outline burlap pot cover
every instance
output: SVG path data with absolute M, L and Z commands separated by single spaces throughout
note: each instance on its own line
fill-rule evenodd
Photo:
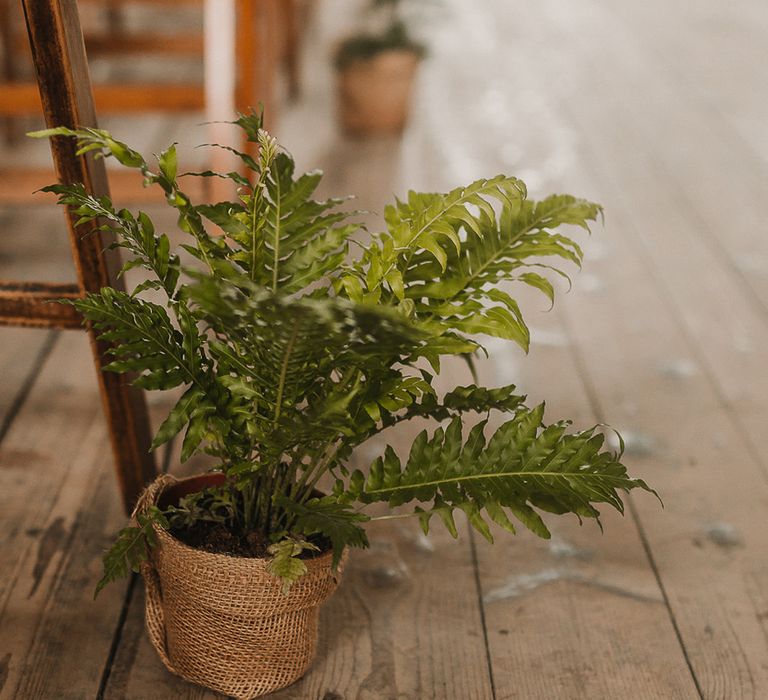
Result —
M 152 551 L 152 561 L 141 569 L 146 588 L 146 626 L 152 643 L 168 670 L 190 681 L 237 698 L 258 697 L 291 684 L 303 676 L 316 654 L 319 607 L 337 588 L 346 555 L 335 573 L 331 571 L 331 552 L 305 561 L 309 572 L 293 585 L 288 596 L 282 593 L 280 581 L 266 571 L 267 560 L 215 554 L 195 549 L 180 542 L 163 529 L 155 527 L 159 543 Z M 140 500 L 138 509 L 156 503 L 162 491 L 170 485 L 184 481 L 164 474 L 150 485 Z
M 407 118 L 414 77 L 420 58 L 415 52 L 406 50 L 388 50 L 368 59 L 355 60 L 340 70 L 338 75 L 339 113 L 344 130 L 350 134 L 361 135 L 376 133 L 398 133 L 402 131 Z

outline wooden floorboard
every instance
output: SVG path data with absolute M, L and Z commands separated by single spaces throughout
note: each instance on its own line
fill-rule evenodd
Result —
M 644 153 L 658 166 L 656 183 L 664 183 L 668 191 L 675 196 L 687 223 L 696 227 L 701 244 L 744 283 L 768 321 L 768 267 L 763 230 L 768 210 L 768 163 L 764 133 L 741 133 L 739 123 L 741 116 L 766 117 L 764 91 L 752 89 L 768 80 L 765 42 L 754 41 L 754 18 L 762 4 L 750 1 L 728 20 L 733 34 L 721 52 L 712 50 L 729 35 L 718 32 L 718 20 L 724 21 L 713 2 L 698 3 L 688 23 L 682 20 L 691 8 L 676 6 L 681 21 L 659 24 L 635 3 L 621 2 L 608 6 L 592 4 L 585 14 L 593 18 L 592 34 L 600 33 L 611 56 L 611 70 L 603 73 L 614 89 L 604 95 L 601 112 L 613 114 L 613 128 L 634 133 L 633 143 L 645 143 Z M 629 83 L 644 100 L 643 110 L 633 109 L 633 103 L 618 98 L 620 89 Z M 735 36 L 746 39 L 737 44 Z
M 57 333 L 51 331 L 14 328 L 0 328 L 0 366 L 2 373 L 2 393 L 0 393 L 0 441 L 9 428 L 36 379 L 40 369 L 48 355 Z
M 575 516 L 547 517 L 553 533 L 552 540 L 542 540 L 524 531 L 513 538 L 497 527 L 493 546 L 478 537 L 479 572 L 488 623 L 488 638 L 497 698 L 609 698 L 632 697 L 641 687 L 648 698 L 697 698 L 696 688 L 672 624 L 668 608 L 648 560 L 634 518 L 605 511 L 603 534 L 593 521 L 580 526 Z M 548 421 L 571 417 L 579 429 L 588 427 L 596 422 L 564 329 L 555 313 L 535 313 L 546 307 L 546 301 L 539 297 L 524 305 L 535 321 L 531 354 L 515 363 L 514 379 L 533 405 L 546 398 Z M 480 363 L 480 380 L 496 383 L 515 353 L 514 349 L 499 358 Z M 551 339 L 546 345 L 536 339 Z
M 660 491 L 667 505 L 662 515 L 643 499 L 635 503 L 649 548 L 689 658 L 704 697 L 760 697 L 768 691 L 765 664 L 766 642 L 761 603 L 754 592 L 761 589 L 765 575 L 762 556 L 768 542 L 764 528 L 755 527 L 754 517 L 768 498 L 763 472 L 746 445 L 734 417 L 716 389 L 715 380 L 698 360 L 701 346 L 686 334 L 684 319 L 672 309 L 664 287 L 646 284 L 654 275 L 653 265 L 644 260 L 635 239 L 641 235 L 632 222 L 632 208 L 622 209 L 617 199 L 608 198 L 613 204 L 612 229 L 622 234 L 611 238 L 610 253 L 599 269 L 608 293 L 593 296 L 590 305 L 566 305 L 567 314 L 596 402 L 597 415 L 632 430 L 637 451 L 649 453 L 645 459 L 629 459 Z M 601 192 L 608 194 L 610 187 L 603 178 Z
M 768 476 L 768 459 L 761 447 L 768 418 L 768 373 L 766 369 L 765 349 L 768 345 L 768 325 L 762 312 L 751 303 L 750 291 L 744 289 L 731 267 L 711 247 L 701 244 L 701 228 L 689 207 L 665 184 L 664 171 L 641 153 L 632 158 L 633 167 L 608 184 L 606 177 L 604 190 L 622 211 L 615 222 L 634 229 L 637 255 L 643 258 L 649 277 L 665 297 L 664 304 L 668 312 L 674 315 L 694 350 L 696 361 L 711 379 L 714 389 L 727 407 L 746 446 Z M 606 160 L 600 155 L 601 147 L 607 143 L 615 144 L 615 132 L 592 110 L 586 110 L 577 116 L 584 123 L 601 124 L 603 137 L 599 143 L 589 139 L 595 154 L 594 173 L 605 172 Z M 654 218 L 639 224 L 630 220 L 639 203 L 629 193 L 641 190 L 654 201 Z
M 110 467 L 111 458 L 96 393 L 91 354 L 84 334 L 69 333 L 59 339 L 0 447 L 0 507 L 5 525 L 2 534 L 3 566 L 0 573 L 0 659 L 5 660 L 1 698 L 75 698 L 96 696 L 122 604 L 124 585 L 119 584 L 93 602 L 93 585 L 99 573 L 101 553 L 123 516 Z
M 688 364 L 696 351 L 682 333 L 660 293 L 642 282 L 650 271 L 638 265 L 622 265 L 620 277 L 602 265 L 602 272 L 610 293 L 601 298 L 594 296 L 589 307 L 575 305 L 566 309 L 587 375 L 594 388 L 599 416 L 630 432 L 630 446 L 646 458 L 628 457 L 630 464 L 659 489 L 667 508 L 662 512 L 642 498 L 635 502 L 652 557 L 704 697 L 761 697 L 766 691 L 766 646 L 761 607 L 753 596 L 764 582 L 763 552 L 768 544 L 768 534 L 755 523 L 755 513 L 761 512 L 768 496 L 761 469 L 744 445 L 743 441 L 705 372 L 682 378 L 664 375 L 670 360 Z M 615 254 L 631 257 L 626 245 L 615 238 Z
M 648 478 L 659 488 L 668 506 L 662 516 L 640 499 L 636 505 L 649 548 L 703 697 L 762 697 L 768 690 L 765 664 L 766 642 L 760 591 L 764 584 L 765 531 L 753 521 L 768 496 L 758 453 L 765 399 L 765 346 L 758 345 L 765 326 L 736 277 L 730 255 L 720 256 L 702 231 L 704 225 L 733 251 L 748 250 L 750 236 L 756 253 L 766 248 L 749 229 L 760 199 L 742 198 L 733 203 L 732 191 L 748 192 L 755 180 L 736 169 L 732 160 L 717 160 L 709 141 L 681 134 L 672 135 L 654 122 L 651 106 L 647 120 L 610 97 L 630 71 L 617 47 L 623 37 L 602 29 L 617 42 L 610 53 L 615 72 L 605 70 L 600 100 L 570 99 L 564 108 L 588 145 L 582 154 L 591 191 L 607 205 L 612 236 L 598 271 L 608 294 L 594 295 L 590 304 L 568 304 L 567 311 L 600 416 L 632 426 L 652 459 L 642 459 Z M 683 141 L 714 161 L 679 159 L 673 167 L 668 160 Z M 648 86 L 660 75 L 635 61 L 639 90 L 657 98 Z M 670 120 L 683 120 L 679 103 L 667 103 Z M 714 197 L 713 172 L 728 180 Z M 700 188 L 709 193 L 707 209 Z M 700 192 L 693 202 L 685 195 Z
M 411 127 L 402 140 L 345 141 L 327 126 L 333 116 L 322 36 L 310 38 L 307 99 L 285 114 L 283 137 L 303 166 L 328 169 L 323 195 L 356 193 L 374 228 L 384 203 L 406 183 L 438 190 L 501 171 L 527 178 L 535 196 L 555 189 L 591 196 L 606 205 L 606 223 L 586 244 L 585 270 L 554 313 L 542 316 L 543 302 L 522 294 L 534 331 L 530 357 L 495 343 L 496 361 L 481 364 L 481 375 L 493 384 L 516 382 L 536 400 L 547 397 L 549 419 L 572 415 L 578 428 L 603 419 L 625 432 L 628 464 L 660 491 L 665 507 L 646 494 L 634 495 L 626 518 L 606 513 L 604 535 L 569 518 L 550 518 L 553 540 L 501 534 L 493 547 L 477 537 L 453 541 L 442 531 L 425 538 L 410 521 L 381 522 L 371 528 L 372 549 L 353 553 L 342 586 L 323 611 L 319 657 L 305 679 L 274 697 L 326 700 L 410 698 L 649 698 L 768 698 L 767 564 L 768 462 L 761 447 L 768 418 L 768 238 L 768 157 L 766 75 L 768 12 L 759 0 L 646 3 L 549 0 L 532 5 L 495 0 L 480 8 L 453 2 L 443 21 L 463 36 L 460 56 L 452 43 L 437 45 L 418 90 Z M 39 331 L 0 329 L 0 418 L 12 418 L 0 447 L 0 508 L 3 566 L 0 570 L 0 698 L 102 697 L 123 700 L 220 698 L 167 673 L 143 633 L 143 587 L 137 581 L 124 608 L 126 584 L 108 588 L 95 604 L 90 601 L 102 547 L 122 521 L 85 338 L 68 332 L 58 338 Z M 61 215 L 41 207 L 0 209 L 0 249 L 0 266 L 24 279 L 72 280 Z M 139 136 L 157 150 L 175 125 L 158 119 Z M 327 33 L 338 0 L 324 0 L 318 26 Z M 463 371 L 449 366 L 447 380 L 469 382 Z M 167 399 L 151 398 L 155 418 L 166 409 Z M 413 433 L 393 437 L 402 448 Z

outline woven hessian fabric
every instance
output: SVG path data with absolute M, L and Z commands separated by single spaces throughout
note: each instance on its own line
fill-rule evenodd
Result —
M 293 585 L 288 595 L 283 594 L 280 580 L 266 572 L 267 560 L 215 554 L 195 549 L 180 542 L 163 529 L 156 526 L 158 544 L 152 551 L 152 561 L 142 569 L 146 590 L 146 626 L 153 645 L 167 668 L 184 679 L 237 698 L 254 698 L 287 686 L 300 678 L 311 664 L 316 652 L 320 606 L 334 591 L 338 585 L 345 560 L 344 556 L 337 572 L 332 572 L 330 552 L 306 561 L 308 572 Z M 164 475 L 150 485 L 140 500 L 137 509 L 156 503 L 164 488 L 179 481 L 168 475 Z

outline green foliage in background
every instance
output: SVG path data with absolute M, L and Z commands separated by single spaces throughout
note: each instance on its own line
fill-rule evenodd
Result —
M 543 404 L 529 409 L 514 387 L 459 386 L 440 397 L 433 386 L 443 357 L 470 357 L 483 350 L 477 335 L 508 339 L 527 351 L 530 333 L 515 298 L 498 283 L 518 282 L 555 299 L 548 273 L 563 275 L 559 263 L 581 264 L 582 249 L 558 230 L 564 223 L 586 228 L 602 213 L 599 205 L 564 194 L 532 202 L 522 181 L 501 175 L 441 194 L 413 192 L 385 208 L 385 231 L 353 240 L 360 227 L 351 214 L 338 210 L 342 200 L 313 200 L 321 173 L 295 174 L 293 161 L 262 128 L 258 115 L 238 119 L 258 156 L 236 151 L 243 172 L 194 174 L 233 180 L 239 194 L 231 201 L 195 205 L 180 187 L 174 145 L 159 154 L 155 171 L 140 154 L 102 130 L 57 128 L 35 135 L 76 137 L 81 153 L 92 152 L 141 171 L 147 184 L 161 187 L 187 241 L 180 248 L 197 263 L 188 265 L 146 214 L 115 209 L 108 198 L 93 198 L 80 184 L 48 187 L 85 222 L 95 220 L 116 232 L 127 259 L 124 269 L 144 268 L 148 278 L 129 293 L 107 288 L 73 303 L 110 347 L 109 371 L 132 373 L 136 386 L 154 390 L 180 389 L 182 394 L 154 437 L 154 449 L 179 437 L 183 461 L 200 451 L 215 456 L 226 483 L 184 499 L 178 507 L 148 512 L 123 532 L 105 559 L 105 582 L 138 567 L 152 544 L 150 519 L 165 526 L 190 526 L 205 520 L 220 523 L 239 538 L 255 532 L 270 542 L 271 570 L 289 585 L 306 570 L 298 556 L 321 540 L 332 544 L 335 566 L 346 546 L 366 547 L 367 506 L 383 502 L 418 517 L 426 533 L 435 515 L 455 537 L 454 511 L 463 511 L 474 528 L 490 541 L 489 520 L 514 533 L 516 522 L 545 538 L 550 535 L 538 511 L 598 519 L 600 503 L 623 510 L 620 492 L 649 486 L 628 476 L 620 455 L 603 449 L 603 435 L 594 428 L 568 433 L 568 421 L 545 424 Z M 364 473 L 346 466 L 353 449 L 386 428 L 417 417 L 439 420 L 444 426 L 419 434 L 404 461 L 390 447 Z M 486 426 L 491 411 L 507 416 L 493 432 Z M 326 496 L 315 489 L 323 477 L 332 487 Z
M 402 0 L 370 0 L 367 10 L 369 14 L 384 20 L 384 27 L 378 31 L 362 31 L 346 39 L 340 44 L 335 56 L 335 64 L 338 69 L 342 69 L 356 62 L 371 59 L 383 52 L 400 50 L 409 51 L 420 57 L 426 53 L 426 46 L 413 37 L 401 8 Z

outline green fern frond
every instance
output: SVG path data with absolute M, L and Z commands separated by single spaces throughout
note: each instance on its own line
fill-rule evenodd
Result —
M 146 389 L 170 389 L 184 384 L 199 383 L 206 359 L 202 350 L 202 338 L 191 322 L 180 330 L 174 327 L 165 308 L 153 303 L 110 288 L 103 288 L 99 293 L 71 302 L 93 325 L 100 340 L 110 343 L 111 347 L 107 352 L 116 358 L 105 366 L 104 370 L 122 373 L 127 372 L 139 373 L 133 384 Z
M 92 128 L 71 129 L 63 127 L 36 131 L 27 135 L 37 138 L 57 136 L 66 136 L 75 138 L 78 146 L 77 154 L 93 153 L 97 157 L 114 157 L 118 162 L 126 167 L 139 170 L 143 176 L 145 186 L 156 185 L 162 189 L 167 203 L 178 211 L 178 227 L 195 238 L 195 246 L 182 246 L 194 256 L 206 264 L 211 272 L 222 271 L 226 266 L 229 257 L 232 253 L 223 237 L 210 235 L 205 227 L 202 217 L 188 195 L 183 192 L 177 179 L 177 161 L 175 143 L 157 155 L 158 172 L 154 172 L 142 155 L 124 143 L 116 139 L 108 131 Z M 118 225 L 119 233 L 123 233 L 122 227 Z M 103 204 L 108 204 L 108 200 L 102 200 Z M 53 186 L 52 191 L 59 186 Z
M 198 318 L 209 326 L 220 340 L 208 342 L 209 351 L 216 362 L 220 379 L 244 398 L 252 415 L 251 430 L 258 439 L 262 449 L 281 451 L 303 441 L 315 444 L 349 432 L 348 407 L 360 389 L 362 378 L 401 357 L 407 357 L 425 341 L 425 335 L 394 311 L 386 308 L 353 303 L 344 299 L 295 298 L 273 294 L 264 287 L 205 277 L 187 288 L 187 297 L 193 304 Z
M 347 240 L 360 226 L 344 222 L 354 214 L 336 211 L 343 199 L 316 201 L 312 196 L 322 176 L 320 172 L 305 173 L 294 179 L 295 163 L 289 154 L 276 152 L 275 146 L 265 132 L 261 132 L 261 145 L 259 163 L 255 170 L 257 176 L 249 192 L 241 195 L 242 204 L 224 203 L 197 209 L 207 218 L 224 228 L 238 246 L 230 257 L 253 283 L 269 288 L 273 293 L 282 292 L 288 294 L 305 290 L 337 268 L 347 255 Z
M 346 546 L 366 548 L 370 545 L 365 530 L 359 525 L 371 519 L 366 515 L 341 504 L 333 496 L 321 498 L 312 498 L 303 503 L 283 498 L 278 501 L 291 517 L 289 521 L 291 528 L 307 537 L 318 534 L 330 539 L 333 549 L 332 567 L 336 569 Z
M 94 597 L 109 583 L 126 576 L 132 571 L 139 572 L 141 564 L 149 560 L 149 549 L 155 545 L 157 537 L 152 526 L 156 524 L 167 529 L 169 524 L 164 514 L 157 507 L 153 506 L 136 515 L 136 525 L 124 528 L 118 533 L 115 541 L 103 557 L 103 575 L 96 587 Z
M 547 278 L 531 268 L 547 269 L 567 278 L 568 274 L 539 260 L 553 256 L 580 266 L 583 252 L 573 240 L 552 230 L 566 223 L 585 227 L 601 213 L 600 206 L 568 195 L 555 195 L 539 202 L 527 200 L 525 187 L 518 179 L 499 176 L 490 180 L 481 180 L 443 195 L 410 193 L 407 201 L 391 205 L 386 210 L 387 233 L 377 235 L 359 262 L 353 264 L 335 282 L 336 291 L 357 300 L 386 301 L 393 304 L 408 304 L 414 319 L 430 324 L 437 345 L 452 333 L 463 335 L 484 334 L 512 340 L 528 351 L 530 335 L 519 306 L 509 293 L 498 288 L 500 281 L 519 281 L 539 289 L 552 301 L 555 289 Z
M 87 193 L 84 186 L 80 183 L 71 185 L 54 185 L 46 187 L 41 190 L 57 194 L 59 203 L 71 206 L 78 217 L 76 225 L 100 219 L 104 228 L 116 227 L 120 231 L 121 237 L 115 245 L 128 251 L 133 256 L 123 267 L 123 272 L 136 267 L 141 267 L 155 274 L 157 280 L 149 280 L 134 291 L 134 295 L 151 285 L 156 284 L 170 297 L 174 296 L 180 273 L 179 256 L 170 252 L 170 243 L 166 234 L 156 235 L 153 223 L 145 213 L 141 211 L 135 218 L 126 208 L 116 212 L 108 197 L 97 198 Z
M 307 566 L 299 557 L 305 551 L 319 551 L 315 545 L 302 539 L 290 537 L 269 546 L 268 553 L 272 556 L 267 566 L 268 572 L 282 581 L 282 591 L 284 595 L 288 595 L 293 584 L 307 572 Z
M 432 503 L 431 509 L 421 511 L 422 523 L 428 523 L 429 513 L 459 508 L 466 512 L 472 525 L 485 536 L 490 535 L 481 511 L 506 527 L 505 509 L 539 535 L 549 537 L 547 529 L 532 507 L 556 513 L 574 512 L 581 517 L 599 518 L 598 504 L 604 503 L 623 513 L 623 505 L 618 491 L 640 488 L 651 491 L 642 480 L 630 478 L 618 455 L 601 450 L 605 438 L 595 428 L 567 435 L 567 422 L 544 425 L 543 404 L 533 409 L 521 408 L 487 440 L 485 434 L 486 421 L 479 422 L 463 441 L 461 418 L 454 418 L 446 429 L 438 428 L 430 438 L 425 430 L 414 441 L 407 461 L 403 464 L 391 448 L 373 463 L 367 478 L 359 469 L 351 475 L 347 491 L 340 497 L 346 502 L 358 500 L 364 503 L 385 502 L 394 507 L 414 501 Z

